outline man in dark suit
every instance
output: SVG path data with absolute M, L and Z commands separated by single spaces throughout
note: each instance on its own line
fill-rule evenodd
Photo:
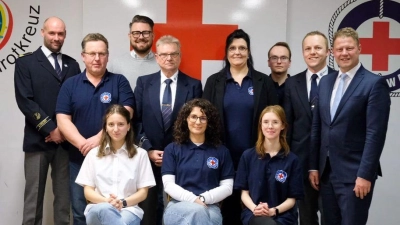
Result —
M 63 45 L 66 34 L 65 23 L 60 19 L 55 17 L 51 17 L 45 20 L 41 33 L 44 39 L 44 44 L 33 53 L 29 53 L 17 59 L 15 69 L 15 93 L 18 106 L 25 117 L 25 123 L 23 149 L 25 153 L 24 165 L 26 182 L 25 186 L 23 220 L 22 224 L 42 224 L 43 202 L 49 164 L 52 169 L 51 175 L 53 187 L 54 199 L 54 224 L 62 224 L 69 225 L 70 215 L 69 180 L 68 153 L 60 144 L 65 140 L 58 128 L 55 113 L 56 102 L 61 84 L 68 78 L 81 72 L 78 63 L 72 58 L 59 52 Z
M 164 207 L 162 198 L 163 188 L 161 177 L 161 170 L 163 149 L 173 141 L 173 125 L 176 118 L 181 107 L 188 101 L 202 96 L 202 86 L 200 81 L 192 78 L 178 70 L 181 61 L 180 46 L 179 40 L 171 36 L 163 36 L 157 41 L 156 46 L 157 52 L 156 59 L 161 69 L 158 73 L 138 77 L 134 93 L 136 101 L 135 117 L 138 135 L 137 138 L 141 147 L 147 150 L 149 157 L 152 162 L 153 170 L 156 180 L 156 187 L 150 188 L 148 194 L 147 198 L 141 205 L 145 213 L 144 215 L 154 220 L 152 224 L 160 224 Z
M 311 140 L 311 150 L 309 178 L 313 187 L 320 190 L 322 199 L 324 216 L 326 224 L 357 225 L 366 224 L 375 182 L 377 175 L 381 175 L 379 160 L 385 141 L 390 108 L 389 88 L 385 79 L 372 73 L 364 68 L 359 61 L 359 56 L 361 49 L 357 32 L 351 28 L 344 28 L 337 31 L 334 36 L 333 52 L 336 62 L 339 66 L 339 72 L 332 73 L 322 78 L 319 86 L 318 101 L 313 112 L 313 118 Z
M 304 199 L 298 201 L 300 220 L 300 225 L 318 225 L 319 196 L 319 192 L 311 187 L 308 177 L 310 139 L 312 119 L 312 111 L 316 100 L 313 94 L 317 94 L 317 86 L 321 78 L 334 70 L 327 66 L 326 59 L 329 54 L 328 41 L 325 35 L 318 31 L 312 31 L 305 35 L 302 45 L 303 58 L 307 66 L 306 70 L 286 80 L 286 86 L 284 100 L 284 107 L 289 127 L 287 135 L 287 140 L 290 146 L 290 150 L 298 156 L 300 161 L 303 166 L 303 171 Z M 324 224 L 322 218 L 320 224 Z

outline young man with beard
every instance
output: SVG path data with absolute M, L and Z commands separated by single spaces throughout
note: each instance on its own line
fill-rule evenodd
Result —
M 128 80 L 133 90 L 135 87 L 136 81 L 139 76 L 150 74 L 154 73 L 160 70 L 160 68 L 157 63 L 154 54 L 151 50 L 153 44 L 154 36 L 153 30 L 154 24 L 153 20 L 146 16 L 139 15 L 135 15 L 129 25 L 130 30 L 128 34 L 130 39 L 131 51 L 124 54 L 116 58 L 108 67 L 111 72 L 119 74 L 123 74 Z
M 282 106 L 285 87 L 285 80 L 291 76 L 287 73 L 291 63 L 291 51 L 289 45 L 285 42 L 278 42 L 271 47 L 268 53 L 268 65 L 271 70 L 270 76 L 274 82 L 275 87 L 278 95 L 279 105 Z

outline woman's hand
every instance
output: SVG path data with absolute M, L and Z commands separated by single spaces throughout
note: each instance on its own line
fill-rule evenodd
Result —
M 122 208 L 122 201 L 119 199 L 117 199 L 117 196 L 113 194 L 110 194 L 110 196 L 107 200 L 108 204 L 109 203 L 118 210 L 120 211 Z
M 196 203 L 205 207 L 207 207 L 207 205 L 198 198 L 196 198 L 195 203 Z
M 254 208 L 253 212 L 254 216 L 269 216 L 269 208 L 267 203 L 263 203 L 261 202 Z

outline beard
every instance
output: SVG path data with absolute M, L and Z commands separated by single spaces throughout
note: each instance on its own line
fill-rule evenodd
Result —
M 134 42 L 135 43 L 131 43 L 131 45 L 134 51 L 139 54 L 144 54 L 148 52 L 150 51 L 148 50 L 150 50 L 152 46 L 152 42 L 151 41 L 147 41 L 144 46 L 140 46 L 139 48 L 138 43 Z M 144 41 L 138 40 L 138 42 L 142 42 Z

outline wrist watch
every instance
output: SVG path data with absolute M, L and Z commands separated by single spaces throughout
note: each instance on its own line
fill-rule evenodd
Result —
M 275 207 L 274 206 L 275 212 L 276 212 L 274 217 L 278 217 L 279 215 L 279 209 Z
M 121 203 L 122 201 L 123 207 L 121 208 L 126 208 L 127 207 L 127 203 L 125 199 L 120 199 Z
M 199 194 L 199 199 L 204 203 L 205 203 L 205 199 L 204 196 L 200 195 Z

